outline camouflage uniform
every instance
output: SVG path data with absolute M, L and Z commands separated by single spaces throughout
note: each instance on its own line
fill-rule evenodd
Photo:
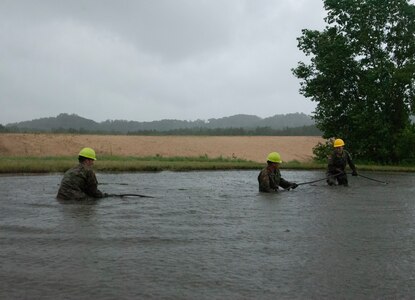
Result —
M 275 169 L 274 172 L 269 168 L 267 167 L 262 170 L 261 171 L 258 177 L 259 189 L 260 192 L 265 192 L 270 193 L 268 192 L 278 191 L 278 187 L 280 186 L 285 189 L 289 188 L 293 185 L 295 184 L 292 183 L 287 181 L 281 177 L 281 174 L 279 169 Z
M 350 153 L 345 150 L 340 154 L 335 151 L 332 154 L 329 158 L 328 162 L 327 179 L 327 183 L 330 185 L 335 185 L 337 180 L 337 184 L 347 186 L 348 182 L 347 175 L 345 171 L 346 166 L 348 163 L 353 172 L 353 174 L 357 174 L 356 169 L 351 157 Z
M 105 194 L 98 190 L 97 186 L 98 184 L 94 171 L 89 167 L 85 166 L 85 165 L 81 163 L 76 166 L 70 169 L 65 173 L 60 186 L 57 196 L 58 199 L 65 200 L 75 200 L 79 201 L 84 200 L 89 200 L 92 198 L 101 198 L 105 197 Z

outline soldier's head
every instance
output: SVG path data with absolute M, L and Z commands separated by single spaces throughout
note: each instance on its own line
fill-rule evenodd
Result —
M 96 155 L 95 151 L 91 148 L 86 147 L 81 150 L 78 155 L 78 161 L 81 163 L 86 163 L 92 165 L 95 160 L 96 160 Z
M 341 153 L 343 150 L 343 148 L 345 144 L 343 140 L 339 138 L 334 141 L 333 146 L 336 152 Z
M 281 157 L 279 153 L 277 152 L 271 152 L 267 157 L 267 162 L 268 166 L 272 166 L 276 168 L 278 168 L 280 163 L 282 163 Z

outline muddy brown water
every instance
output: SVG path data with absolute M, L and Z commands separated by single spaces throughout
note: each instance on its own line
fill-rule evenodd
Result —
M 349 177 L 350 187 L 328 187 L 324 181 L 299 186 L 296 190 L 274 194 L 261 194 L 257 192 L 257 171 L 216 171 L 212 172 L 178 172 L 111 174 L 97 173 L 101 191 L 113 193 L 137 193 L 150 195 L 157 198 L 110 198 L 87 204 L 60 204 L 55 197 L 62 174 L 35 176 L 0 176 L 0 299 L 411 299 L 415 294 L 415 175 L 398 173 L 361 173 L 369 177 L 390 183 L 386 185 L 360 177 Z M 323 171 L 283 171 L 283 177 L 288 180 L 303 182 L 321 179 L 324 175 Z

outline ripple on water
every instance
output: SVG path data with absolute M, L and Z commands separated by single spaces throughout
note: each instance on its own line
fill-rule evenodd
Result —
M 149 194 L 157 198 L 111 198 L 89 203 L 61 204 L 54 199 L 61 175 L 0 177 L 0 256 L 2 260 L 0 271 L 0 299 L 58 299 L 141 299 L 326 299 L 345 298 L 350 299 L 409 298 L 415 293 L 415 283 L 412 279 L 415 260 L 414 233 L 415 203 L 413 199 L 414 176 L 410 174 L 387 174 L 367 173 L 366 175 L 393 183 L 388 185 L 378 185 L 371 181 L 351 176 L 349 188 L 327 186 L 324 182 L 300 186 L 293 191 L 270 194 L 258 194 L 257 179 L 258 171 L 220 171 L 212 172 L 97 174 L 99 181 L 110 183 L 100 187 L 104 192 Z M 301 182 L 317 180 L 324 176 L 324 171 L 282 171 L 287 180 Z

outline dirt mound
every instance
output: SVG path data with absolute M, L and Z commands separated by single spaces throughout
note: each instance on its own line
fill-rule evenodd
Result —
M 84 147 L 91 147 L 97 152 L 98 160 L 100 155 L 139 156 L 152 156 L 159 155 L 168 157 L 175 156 L 190 156 L 227 157 L 241 158 L 259 162 L 263 162 L 269 152 L 276 151 L 280 153 L 284 161 L 297 160 L 304 163 L 312 158 L 312 148 L 319 142 L 323 141 L 322 137 L 296 136 L 271 137 L 267 136 L 233 136 L 229 137 L 217 136 L 131 136 L 109 135 L 82 135 L 60 134 L 0 134 L 0 155 L 5 156 L 76 156 L 80 149 Z

